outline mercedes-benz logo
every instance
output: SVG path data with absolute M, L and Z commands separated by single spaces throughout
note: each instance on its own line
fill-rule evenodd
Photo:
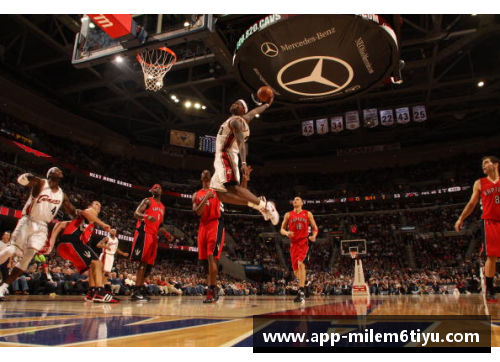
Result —
M 278 55 L 279 51 L 278 47 L 273 43 L 267 42 L 266 42 L 261 45 L 261 50 L 263 54 L 269 57 L 275 57 Z
M 312 56 L 308 57 L 297 59 L 287 64 L 278 72 L 277 79 L 282 88 L 291 93 L 306 96 L 322 96 L 335 93 L 340 91 L 349 85 L 353 78 L 354 72 L 351 66 L 346 62 L 338 58 L 327 56 Z M 330 76 L 323 76 L 323 69 L 326 62 L 333 62 L 338 68 L 339 64 L 344 70 L 348 78 L 340 83 L 338 79 L 329 79 L 326 77 L 333 78 Z M 310 67 L 311 60 L 317 60 L 311 72 L 308 76 L 297 78 L 290 81 L 283 81 L 283 76 L 286 71 L 298 67 Z M 305 84 L 308 83 L 316 83 L 322 85 L 321 90 L 317 92 L 309 91 L 308 93 L 292 88 L 296 88 L 291 86 Z M 332 89 L 325 92 L 325 87 Z

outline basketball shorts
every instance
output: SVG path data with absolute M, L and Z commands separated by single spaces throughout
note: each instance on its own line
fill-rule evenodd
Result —
M 156 258 L 157 254 L 158 242 L 158 236 L 153 234 L 147 233 L 142 230 L 136 230 L 134 236 L 130 258 L 131 261 L 136 261 L 143 262 L 149 265 L 154 265 Z
M 495 256 L 500 257 L 500 221 L 494 220 L 483 220 L 483 231 L 484 235 L 482 248 L 480 254 L 483 256 Z
M 302 240 L 291 242 L 290 252 L 292 264 L 292 267 L 294 271 L 298 270 L 298 263 L 299 261 L 307 265 L 309 260 L 309 254 L 310 248 L 309 243 L 307 239 L 302 239 Z
M 111 272 L 112 266 L 113 268 L 114 258 L 114 254 L 111 254 L 104 252 L 100 254 L 99 258 L 103 263 L 103 271 L 108 273 Z
M 198 244 L 199 260 L 206 260 L 208 257 L 208 255 L 213 255 L 219 260 L 221 255 L 225 240 L 225 233 L 224 222 L 221 218 L 204 223 L 200 223 L 198 235 Z
M 99 259 L 96 253 L 87 245 L 82 242 L 79 234 L 71 234 L 69 235 L 63 235 L 59 237 L 60 243 L 57 249 L 58 254 L 64 259 L 69 261 L 73 264 L 80 274 L 83 273 L 89 269 L 93 260 L 97 260 Z
M 238 163 L 239 158 L 237 153 L 222 152 L 221 154 L 216 154 L 214 162 L 214 168 L 215 170 L 211 180 L 210 187 L 211 188 L 221 192 L 227 192 L 226 186 L 233 185 L 240 185 L 240 174 L 239 170 Z
M 11 236 L 11 244 L 15 246 L 16 249 L 15 254 L 18 256 L 23 256 L 25 251 L 29 248 L 34 249 L 38 251 L 44 247 L 48 238 L 48 227 L 46 223 L 31 220 L 28 216 L 23 216 L 18 222 L 16 227 Z

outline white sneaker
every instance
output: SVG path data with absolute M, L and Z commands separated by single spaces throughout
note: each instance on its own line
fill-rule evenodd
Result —
M 0 286 L 0 301 L 5 301 L 5 296 L 9 294 L 8 289 L 8 287 Z
M 276 210 L 275 203 L 271 201 L 268 201 L 266 204 L 266 209 L 268 212 L 270 216 L 270 219 L 273 225 L 278 225 L 280 217 L 278 211 Z
M 265 221 L 267 221 L 269 220 L 271 216 L 269 212 L 265 209 L 263 210 L 259 210 L 263 216 Z M 259 199 L 260 200 L 267 204 L 267 200 L 266 200 L 265 196 L 260 196 Z

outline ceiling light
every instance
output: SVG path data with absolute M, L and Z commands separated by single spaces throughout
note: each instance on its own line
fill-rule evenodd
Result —
M 190 108 L 192 104 L 190 101 L 186 101 L 188 102 L 184 102 L 186 103 L 184 104 L 186 108 Z
M 91 22 L 89 24 L 90 29 L 91 28 L 95 28 L 95 24 Z
M 471 14 L 471 16 L 477 16 L 479 14 Z
M 191 24 L 187 21 L 184 22 L 184 27 L 189 27 L 190 25 Z
M 163 86 L 162 85 L 162 83 L 160 82 L 156 82 L 156 86 L 159 87 Z
M 176 98 L 174 101 L 176 102 L 174 103 L 179 103 L 179 99 Z
M 171 99 L 174 100 L 178 98 L 174 95 L 171 95 Z
M 479 81 L 481 82 L 478 82 L 477 86 L 479 87 L 483 87 L 485 83 L 483 81 Z
M 259 118 L 260 116 L 260 114 L 256 114 L 256 118 Z
M 121 61 L 122 63 L 123 59 L 121 56 L 117 56 L 115 59 L 116 61 L 120 63 Z
M 203 105 L 201 108 L 204 110 L 206 109 L 206 106 Z
M 196 109 L 200 109 L 201 107 L 202 106 L 198 103 L 195 103 L 194 106 Z

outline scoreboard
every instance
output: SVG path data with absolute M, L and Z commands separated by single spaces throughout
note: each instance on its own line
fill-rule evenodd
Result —
M 215 153 L 216 149 L 216 137 L 214 136 L 205 135 L 203 136 L 199 136 L 199 145 L 198 150 L 204 152 Z

